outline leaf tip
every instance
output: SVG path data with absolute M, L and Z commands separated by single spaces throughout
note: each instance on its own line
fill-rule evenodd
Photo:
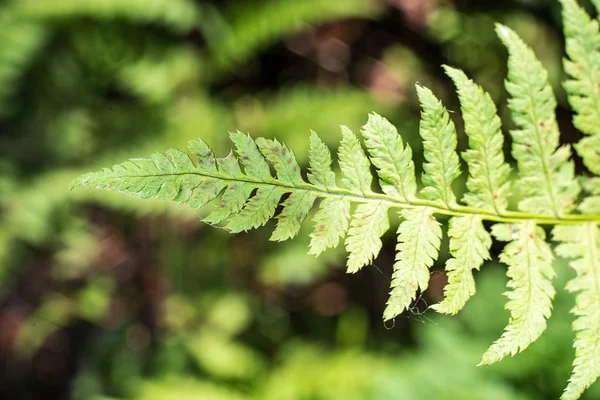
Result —
M 513 32 L 511 29 L 504 25 L 496 22 L 495 26 L 495 30 L 498 36 L 502 39 L 508 39 Z
M 72 181 L 69 188 L 69 191 L 72 191 L 78 188 L 86 188 L 90 186 L 90 181 L 95 174 L 96 173 L 88 173 L 79 176 Z

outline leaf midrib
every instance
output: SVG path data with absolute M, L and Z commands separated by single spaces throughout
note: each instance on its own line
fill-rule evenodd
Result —
M 150 174 L 114 175 L 113 178 L 156 178 L 170 176 L 197 175 L 212 179 L 217 179 L 229 182 L 244 182 L 258 187 L 265 186 L 270 187 L 274 186 L 284 188 L 289 192 L 300 190 L 311 191 L 321 198 L 332 197 L 344 197 L 354 202 L 363 203 L 377 201 L 388 205 L 392 208 L 409 209 L 428 207 L 432 209 L 434 214 L 453 216 L 462 216 L 479 215 L 483 220 L 505 223 L 518 223 L 531 220 L 541 225 L 570 225 L 588 222 L 600 223 L 600 215 L 580 215 L 574 214 L 557 217 L 549 215 L 532 214 L 519 211 L 506 211 L 499 215 L 489 210 L 455 204 L 447 209 L 444 204 L 433 201 L 421 199 L 414 199 L 409 202 L 404 202 L 400 199 L 388 195 L 372 192 L 366 194 L 355 192 L 341 188 L 333 188 L 329 191 L 321 189 L 311 184 L 304 182 L 300 185 L 293 185 L 284 183 L 273 178 L 269 181 L 256 180 L 246 175 L 239 177 L 231 177 L 223 175 L 211 175 L 202 173 L 197 170 L 177 173 Z M 102 190 L 107 188 L 98 187 Z M 125 190 L 118 190 L 125 193 Z

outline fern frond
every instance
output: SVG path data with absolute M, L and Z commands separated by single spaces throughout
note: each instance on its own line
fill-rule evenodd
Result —
M 401 137 L 394 126 L 384 118 L 375 113 L 370 113 L 367 124 L 362 128 L 362 135 L 369 153 L 371 162 L 377 168 L 377 172 L 380 178 L 380 185 L 384 193 L 393 196 L 397 196 L 405 201 L 409 201 L 415 198 L 416 190 L 416 181 L 414 169 L 414 164 L 412 160 L 412 152 L 410 146 L 404 147 Z
M 198 20 L 198 9 L 192 0 L 155 0 L 151 1 L 143 0 L 84 0 L 14 0 L 10 7 L 17 13 L 28 18 L 41 20 L 45 19 L 77 17 L 89 17 L 99 19 L 107 19 L 124 18 L 133 22 L 146 23 L 157 22 L 162 23 L 178 32 L 184 32 L 192 28 Z
M 584 214 L 592 215 L 596 215 L 600 214 L 600 196 L 589 196 L 584 199 L 578 207 L 579 210 Z
M 269 166 L 259 150 L 253 139 L 248 135 L 246 135 L 238 131 L 229 135 L 232 141 L 236 146 L 236 151 L 240 159 L 244 169 L 244 173 L 250 177 L 260 180 L 267 180 L 271 178 Z
M 282 241 L 294 237 L 316 202 L 319 210 L 314 214 L 309 253 L 316 255 L 343 242 L 349 254 L 347 264 L 350 274 L 373 262 L 382 248 L 381 237 L 389 228 L 388 210 L 399 210 L 398 242 L 390 293 L 383 319 L 390 320 L 408 309 L 420 291 L 428 289 L 429 271 L 438 257 L 443 230 L 435 215 L 450 216 L 448 233 L 451 257 L 446 264 L 448 279 L 443 302 L 433 307 L 440 312 L 455 314 L 476 291 L 472 272 L 490 257 L 491 237 L 482 222 L 493 221 L 492 237 L 506 243 L 499 260 L 508 265 L 508 298 L 509 322 L 502 335 L 483 356 L 481 364 L 488 364 L 523 350 L 544 332 L 554 296 L 552 263 L 554 258 L 541 225 L 555 226 L 554 238 L 562 243 L 556 248 L 559 255 L 574 257 L 577 276 L 567 287 L 577 293 L 574 373 L 563 398 L 574 399 L 600 375 L 600 231 L 600 177 L 576 180 L 569 146 L 559 146 L 559 133 L 555 115 L 556 102 L 545 71 L 531 49 L 511 30 L 500 25 L 496 28 L 510 55 L 506 87 L 511 96 L 509 106 L 517 129 L 511 132 L 519 175 L 515 185 L 519 196 L 518 211 L 509 210 L 510 168 L 504 158 L 500 121 L 490 96 L 458 69 L 445 68 L 458 90 L 469 147 L 462 155 L 469 169 L 464 205 L 457 203 L 451 184 L 460 175 L 456 130 L 447 111 L 429 89 L 417 87 L 422 109 L 420 132 L 424 142 L 423 188 L 418 194 L 412 152 L 387 119 L 373 113 L 361 130 L 363 142 L 348 128 L 344 126 L 337 156 L 342 176 L 338 187 L 329 149 L 313 131 L 310 138 L 308 182 L 304 179 L 293 151 L 275 139 L 253 138 L 241 132 L 230 133 L 236 151 L 217 159 L 207 144 L 199 140 L 188 143 L 193 158 L 177 150 L 154 154 L 150 158 L 134 159 L 79 178 L 74 185 L 124 192 L 143 198 L 170 200 L 195 209 L 213 204 L 205 220 L 237 233 L 265 225 L 281 208 L 271 240 Z M 565 9 L 585 33 L 597 26 L 582 15 L 570 0 L 564 0 Z M 573 212 L 582 185 L 588 194 L 578 207 L 580 215 Z M 382 194 L 374 188 L 371 167 L 375 168 Z M 570 23 L 569 36 L 582 35 Z M 577 66 L 577 45 L 571 60 Z M 590 110 L 577 111 L 583 117 Z M 587 99 L 576 104 L 588 106 Z
M 261 138 L 257 138 L 256 143 L 261 152 L 264 156 L 274 167 L 277 175 L 277 179 L 287 184 L 295 186 L 303 182 L 300 172 L 300 168 L 293 153 L 284 145 L 283 145 L 276 140 L 272 140 Z
M 466 133 L 469 139 L 469 149 L 462 153 L 462 157 L 468 163 L 469 173 L 467 184 L 468 192 L 464 194 L 463 201 L 469 206 L 491 210 L 499 214 L 506 210 L 510 188 L 509 180 L 511 169 L 504 159 L 503 149 L 504 139 L 501 130 L 501 121 L 497 114 L 496 107 L 489 94 L 471 80 L 460 70 L 445 66 L 446 73 L 454 82 L 457 88 Z
M 170 48 L 157 55 L 147 51 L 141 56 L 136 55 L 140 53 L 139 44 L 133 43 L 129 46 L 125 45 L 123 47 L 134 60 L 125 63 L 116 72 L 118 76 L 118 81 L 121 87 L 151 104 L 158 104 L 171 100 L 178 89 L 190 84 L 196 84 L 201 66 L 200 55 L 192 47 Z M 113 38 L 106 38 L 106 46 L 115 46 Z M 80 46 L 89 45 L 89 39 L 84 37 Z M 103 51 L 95 47 L 93 51 Z M 97 58 L 92 56 L 91 60 Z
M 580 225 L 555 227 L 553 231 L 553 240 L 560 242 L 556 249 L 557 254 L 563 257 L 576 259 L 570 264 L 577 274 L 567 285 L 566 290 L 577 293 L 575 306 L 571 312 L 577 317 L 573 324 L 573 328 L 576 333 L 574 345 L 575 349 L 575 356 L 573 373 L 561 399 L 566 400 L 577 399 L 600 375 L 600 233 L 595 222 Z
M 22 19 L 9 12 L 4 11 L 0 13 L 0 48 L 0 115 L 8 114 L 13 111 L 8 101 L 16 89 L 15 84 L 24 73 L 34 58 L 46 43 L 48 36 L 48 31 L 42 24 Z
M 342 135 L 343 135 L 338 154 L 340 167 L 343 175 L 342 181 L 343 185 L 351 191 L 366 194 L 371 192 L 372 176 L 370 172 L 370 164 L 361 146 L 360 142 L 353 132 L 348 128 L 342 125 Z
M 219 68 L 229 68 L 238 64 L 262 48 L 283 37 L 311 25 L 315 25 L 341 18 L 356 17 L 368 18 L 376 14 L 374 7 L 368 0 L 347 0 L 340 2 L 324 2 L 320 0 L 297 0 L 292 2 L 288 1 L 267 1 L 257 4 L 251 3 L 246 7 L 238 5 L 224 16 L 212 16 L 208 19 L 206 30 L 209 47 L 214 50 L 213 56 Z M 220 18 L 224 20 L 219 24 L 213 23 Z
M 208 174 L 217 172 L 217 163 L 219 163 L 219 168 L 227 169 L 230 174 L 238 174 L 242 173 L 236 160 L 231 157 L 227 157 L 224 159 L 217 161 L 212 151 L 204 141 L 200 140 L 196 140 L 188 142 L 188 148 L 192 154 L 194 154 L 197 158 L 197 168 L 203 172 Z M 186 157 L 180 156 L 181 161 L 178 162 L 189 168 L 190 166 Z M 178 159 L 172 155 L 173 161 Z
M 573 119 L 573 123 L 580 131 L 589 136 L 583 138 L 575 147 L 587 168 L 595 174 L 600 174 L 600 34 L 598 21 L 591 18 L 583 8 L 579 6 L 575 0 L 561 0 L 564 31 L 566 42 L 566 52 L 569 58 L 564 60 L 564 68 L 570 79 L 564 82 L 564 87 L 568 95 L 569 102 L 576 114 Z
M 508 76 L 505 85 L 510 95 L 509 105 L 515 125 L 520 129 L 511 131 L 513 142 L 512 153 L 518 164 L 519 178 L 516 184 L 519 191 L 525 198 L 519 202 L 518 208 L 525 212 L 561 216 L 570 212 L 574 207 L 575 200 L 580 190 L 578 183 L 574 178 L 574 164 L 569 159 L 571 152 L 568 145 L 559 147 L 559 131 L 555 116 L 556 101 L 547 77 L 546 71 L 533 52 L 518 36 L 515 32 L 502 25 L 497 25 L 497 33 L 509 51 Z
M 221 201 L 217 207 L 203 220 L 210 224 L 220 224 L 233 214 L 240 212 L 250 197 L 254 189 L 250 186 L 240 183 L 231 183 L 222 195 Z
M 315 228 L 311 235 L 311 240 L 309 246 L 309 254 L 315 255 L 319 255 L 328 248 L 336 248 L 340 239 L 345 237 L 348 230 L 348 226 L 350 217 L 350 210 L 351 204 L 350 200 L 344 197 L 337 198 L 326 198 L 322 200 L 319 209 L 315 215 L 313 220 Z
M 256 195 L 249 199 L 241 211 L 231 216 L 226 227 L 230 231 L 235 233 L 250 230 L 264 225 L 274 216 L 275 212 L 281 198 L 285 192 L 281 189 L 277 187 L 262 187 L 257 189 Z
M 593 214 L 597 215 L 600 214 L 600 178 L 596 177 L 597 178 L 588 177 L 590 178 L 581 178 L 582 185 L 582 189 L 591 195 L 585 197 L 578 207 L 579 211 L 584 214 Z
M 374 257 L 380 252 L 382 245 L 380 238 L 389 228 L 389 223 L 387 214 L 389 206 L 382 203 L 373 203 L 369 204 L 360 204 L 357 208 L 353 217 L 345 244 L 349 255 L 347 263 L 349 273 L 355 273 L 363 267 L 371 263 Z
M 322 201 L 319 209 L 313 218 L 315 229 L 311 235 L 311 240 L 309 246 L 309 254 L 318 255 L 328 248 L 333 248 L 337 246 L 340 239 L 346 236 L 350 214 L 351 202 L 347 199 L 342 197 L 338 198 L 327 198 Z M 335 174 L 331 169 L 331 155 L 328 148 L 314 131 L 311 132 L 309 155 L 310 163 L 310 171 L 307 175 L 309 182 L 319 189 L 328 190 L 337 188 Z
M 448 234 L 450 238 L 450 252 L 452 256 L 446 263 L 445 267 L 448 277 L 448 283 L 444 289 L 445 297 L 443 301 L 431 307 L 440 313 L 455 314 L 462 309 L 468 299 L 475 294 L 475 283 L 472 273 L 473 268 L 478 270 L 484 261 L 490 259 L 489 250 L 492 244 L 492 240 L 489 234 L 485 229 L 479 216 L 455 217 L 450 219 Z
M 326 190 L 330 188 L 336 188 L 336 180 L 335 175 L 331 168 L 332 161 L 330 152 L 328 148 L 314 131 L 311 131 L 309 155 L 310 165 L 310 171 L 307 175 L 309 182 L 318 187 Z
M 523 350 L 539 337 L 546 328 L 546 319 L 551 315 L 551 303 L 555 293 L 551 280 L 555 274 L 552 267 L 553 257 L 550 247 L 545 240 L 545 234 L 542 228 L 538 227 L 531 220 L 518 225 L 510 224 L 497 224 L 492 227 L 492 233 L 496 239 L 508 242 L 500 256 L 500 261 L 508 265 L 508 270 L 507 274 L 510 279 L 508 286 L 511 290 L 505 294 L 509 300 L 505 306 L 511 313 L 509 324 L 502 336 L 483 354 L 481 365 L 490 364 L 500 360 L 508 355 L 514 355 L 518 352 Z
M 284 241 L 297 235 L 303 221 L 311 210 L 316 199 L 316 195 L 308 191 L 302 192 L 293 192 L 283 203 L 283 209 L 277 218 L 278 218 L 278 223 L 270 239 L 274 241 Z
M 417 93 L 422 107 L 420 129 L 420 134 L 423 140 L 424 157 L 426 161 L 423 165 L 424 170 L 422 180 L 425 187 L 420 192 L 427 200 L 439 201 L 448 208 L 456 204 L 456 199 L 452 189 L 452 183 L 460 174 L 460 166 L 458 156 L 456 152 L 457 140 L 456 131 L 447 111 L 442 104 L 433 94 L 430 90 L 417 84 Z
M 418 290 L 424 291 L 428 287 L 429 277 L 429 269 L 437 258 L 442 234 L 441 226 L 433 216 L 433 210 L 429 208 L 423 208 L 419 210 L 403 210 L 401 214 L 403 221 L 398 228 L 398 240 L 396 260 L 391 285 L 392 289 L 384 314 L 384 320 L 389 320 L 404 312 L 415 299 Z

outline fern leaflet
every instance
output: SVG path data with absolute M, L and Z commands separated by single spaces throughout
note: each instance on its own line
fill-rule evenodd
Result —
M 309 254 L 318 255 L 327 249 L 337 247 L 340 239 L 345 237 L 347 232 L 349 223 L 351 202 L 346 198 L 342 196 L 335 198 L 327 198 L 323 199 L 317 212 L 314 217 L 314 225 L 315 229 L 311 235 Z
M 501 338 L 496 341 L 486 352 L 482 358 L 481 364 L 489 364 L 500 360 L 508 355 L 513 355 L 524 349 L 539 337 L 546 328 L 546 320 L 551 314 L 551 303 L 555 293 L 551 280 L 554 276 L 554 271 L 552 267 L 553 256 L 550 247 L 545 240 L 545 232 L 531 221 L 519 225 L 505 224 L 495 224 L 492 229 L 492 234 L 499 240 L 508 242 L 500 256 L 500 261 L 508 265 L 508 275 L 510 279 L 508 286 L 511 290 L 506 293 L 509 300 L 505 307 L 511 311 L 510 322 Z
M 517 36 L 515 32 L 504 26 L 498 24 L 497 33 L 509 51 L 507 89 L 512 97 L 509 104 L 515 124 L 519 129 L 512 131 L 513 143 L 512 155 L 518 162 L 520 178 L 517 182 L 517 189 L 526 197 L 519 202 L 519 209 L 528 212 L 561 216 L 573 209 L 575 200 L 579 193 L 579 185 L 575 179 L 573 162 L 568 160 L 571 153 L 569 146 L 558 147 L 559 139 L 559 131 L 555 116 L 556 100 L 547 79 L 547 73 L 530 48 Z
M 389 206 L 382 203 L 369 203 L 358 205 L 353 217 L 345 244 L 349 254 L 347 264 L 349 273 L 353 273 L 358 271 L 364 266 L 372 262 L 373 258 L 380 252 L 382 245 L 380 238 L 389 228 L 387 213 Z
M 440 224 L 436 221 L 432 214 L 433 210 L 425 207 L 420 210 L 405 210 L 400 213 L 404 221 L 398 226 L 398 240 L 396 261 L 391 284 L 392 288 L 384 315 L 384 320 L 389 320 L 404 312 L 416 297 L 418 290 L 427 290 L 429 279 L 429 269 L 437 257 L 441 239 L 442 232 Z
M 457 140 L 455 127 L 442 103 L 436 98 L 430 90 L 421 86 L 417 86 L 417 91 L 422 108 L 420 129 L 420 133 L 423 140 L 424 156 L 426 160 L 423 166 L 424 171 L 422 181 L 425 187 L 421 191 L 422 196 L 427 199 L 440 202 L 448 208 L 456 203 L 456 199 L 451 187 L 452 183 L 460 174 L 459 160 L 456 151 Z
M 491 237 L 485 229 L 479 216 L 475 215 L 463 217 L 454 217 L 450 219 L 448 234 L 450 238 L 450 252 L 452 256 L 446 263 L 445 269 L 448 275 L 448 283 L 444 290 L 445 297 L 443 301 L 431 307 L 439 312 L 450 314 L 455 314 L 462 309 L 469 297 L 475 294 L 475 283 L 472 273 L 472 269 L 479 269 L 485 260 L 490 258 L 489 249 L 492 243 Z
M 367 123 L 362 130 L 362 134 L 365 139 L 365 144 L 369 152 L 371 162 L 378 170 L 378 174 L 380 178 L 380 185 L 383 192 L 391 196 L 399 197 L 408 202 L 415 198 L 416 190 L 416 181 L 411 149 L 407 144 L 404 148 L 401 137 L 394 126 L 385 119 L 374 113 L 370 114 Z
M 573 328 L 576 333 L 574 345 L 576 351 L 573 374 L 561 399 L 577 399 L 600 375 L 600 233 L 595 222 L 572 226 L 556 226 L 553 231 L 553 239 L 562 243 L 556 247 L 556 251 L 559 256 L 576 259 L 570 264 L 578 275 L 567 284 L 567 290 L 578 293 L 575 308 L 571 311 L 578 317 L 573 324 Z
M 504 138 L 501 131 L 501 122 L 497 114 L 496 107 L 489 94 L 471 80 L 460 70 L 445 66 L 446 73 L 454 82 L 457 88 L 466 133 L 469 139 L 469 149 L 462 154 L 463 159 L 467 162 L 469 169 L 469 176 L 467 182 L 468 191 L 464 196 L 463 201 L 469 206 L 488 209 L 500 214 L 506 210 L 510 186 L 509 184 L 510 168 L 504 160 L 503 148 Z

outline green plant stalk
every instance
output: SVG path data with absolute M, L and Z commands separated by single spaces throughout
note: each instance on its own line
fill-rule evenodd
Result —
M 320 189 L 313 185 L 306 183 L 295 185 L 286 184 L 275 179 L 270 182 L 251 179 L 247 176 L 232 179 L 221 175 L 212 175 L 193 172 L 195 173 L 175 173 L 163 176 L 175 176 L 192 175 L 221 180 L 227 182 L 243 182 L 251 184 L 257 188 L 262 187 L 277 187 L 284 188 L 286 192 L 303 191 L 308 191 L 320 198 L 335 197 L 343 197 L 357 203 L 381 202 L 391 208 L 404 209 L 414 209 L 422 207 L 429 207 L 434 214 L 452 216 L 467 216 L 476 214 L 485 220 L 501 223 L 520 223 L 526 221 L 534 221 L 540 225 L 569 225 L 590 222 L 600 223 L 600 215 L 567 215 L 556 217 L 516 211 L 505 211 L 501 213 L 495 213 L 489 210 L 461 205 L 452 205 L 448 207 L 441 203 L 433 201 L 415 198 L 408 203 L 392 196 L 374 192 L 365 195 L 341 188 L 331 188 L 326 191 Z M 149 178 L 157 175 L 130 175 L 130 177 Z

